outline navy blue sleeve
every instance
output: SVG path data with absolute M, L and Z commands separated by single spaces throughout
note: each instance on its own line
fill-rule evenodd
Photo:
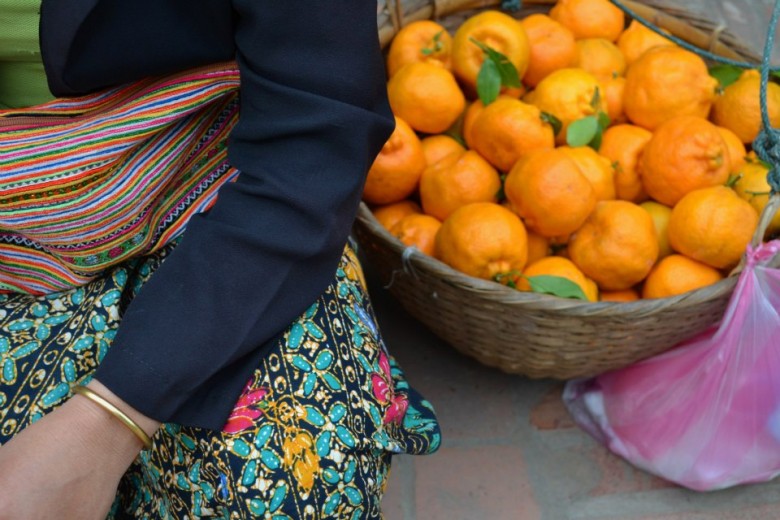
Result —
M 221 428 L 241 390 L 268 346 L 319 296 L 333 278 L 355 215 L 367 170 L 391 132 L 394 123 L 386 98 L 385 79 L 376 26 L 376 3 L 372 0 L 331 0 L 322 3 L 299 0 L 233 0 L 236 17 L 235 41 L 241 77 L 240 117 L 229 144 L 229 159 L 241 172 L 236 182 L 224 185 L 212 210 L 191 220 L 181 242 L 128 308 L 114 343 L 94 376 L 134 408 L 155 419 L 214 429 Z

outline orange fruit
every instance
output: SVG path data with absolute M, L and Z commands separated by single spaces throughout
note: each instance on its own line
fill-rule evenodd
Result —
M 603 290 L 622 290 L 630 288 L 645 278 L 658 258 L 658 242 L 653 221 L 649 213 L 637 205 L 630 202 L 616 200 L 599 202 L 590 216 L 569 242 L 569 255 L 574 263 Z
M 563 25 L 544 14 L 537 13 L 528 16 L 520 21 L 528 37 L 530 44 L 530 61 L 525 74 L 522 78 L 524 83 L 532 87 L 537 85 L 544 77 L 556 70 L 572 66 L 577 56 L 576 42 L 573 33 Z
M 421 140 L 422 149 L 426 159 L 426 164 L 429 166 L 451 154 L 459 154 L 465 152 L 465 148 L 456 140 L 448 135 L 440 134 L 426 137 Z
M 526 277 L 546 275 L 562 277 L 574 283 L 580 287 L 588 300 L 593 302 L 598 301 L 598 289 L 596 283 L 592 280 L 586 277 L 582 271 L 572 262 L 569 259 L 557 256 L 551 256 L 541 259 L 528 265 L 523 272 L 523 276 L 518 278 L 516 285 L 517 289 L 523 291 L 531 291 L 531 286 Z
M 576 231 L 583 223 L 596 205 L 596 193 L 588 179 L 582 173 L 576 162 L 560 149 L 536 151 L 518 161 L 505 178 L 504 189 L 505 194 L 517 212 L 524 220 L 529 229 L 545 237 L 562 237 Z
M 501 182 L 498 172 L 483 158 L 476 152 L 471 149 L 461 154 L 452 154 L 425 169 L 421 177 L 419 187 L 420 200 L 425 213 L 433 216 L 443 221 L 454 211 L 461 206 L 475 202 L 497 202 L 497 196 L 501 186 Z
M 526 229 L 519 217 L 507 209 L 495 203 L 482 202 L 469 204 L 458 209 L 443 222 L 435 240 L 435 256 L 448 265 L 468 275 L 485 279 L 493 279 L 497 275 L 520 271 L 525 267 L 528 253 Z
M 627 302 L 636 301 L 640 299 L 639 293 L 633 289 L 624 289 L 626 290 L 614 291 L 601 291 L 600 296 L 600 301 L 621 302 Z
M 680 254 L 673 254 L 661 260 L 652 270 L 644 282 L 642 294 L 643 298 L 663 298 L 678 295 L 714 284 L 723 279 L 723 275 L 716 269 Z
M 478 116 L 485 107 L 485 105 L 478 99 L 469 104 L 464 113 L 462 124 L 462 135 L 465 142 L 469 148 L 473 148 L 472 144 L 473 142 L 473 125 Z M 502 97 L 500 96 L 496 101 Z
M 651 215 L 657 234 L 659 249 L 659 253 L 658 258 L 661 259 L 674 253 L 669 243 L 668 232 L 668 225 L 672 210 L 671 208 L 654 201 L 645 201 L 639 205 Z
M 675 44 L 663 36 L 645 26 L 636 20 L 632 20 L 627 28 L 619 37 L 617 41 L 617 46 L 624 56 L 627 65 L 630 65 L 649 49 L 658 46 L 673 46 Z
M 767 180 L 769 169 L 759 161 L 753 160 L 746 163 L 740 168 L 734 172 L 740 176 L 734 185 L 733 188 L 740 197 L 750 203 L 759 215 L 762 213 L 769 200 L 770 187 Z M 780 232 L 780 211 L 774 215 L 767 228 L 767 235 L 773 235 Z
M 394 37 L 390 44 L 386 59 L 388 77 L 392 76 L 406 64 L 420 62 L 428 62 L 449 70 L 451 66 L 451 59 L 450 55 L 452 38 L 444 27 L 432 20 L 419 20 L 410 23 L 401 29 Z
M 674 250 L 717 269 L 731 268 L 737 264 L 750 241 L 758 223 L 758 214 L 753 207 L 733 190 L 724 186 L 713 186 L 692 191 L 683 197 L 673 208 L 668 225 L 668 233 L 670 244 Z
M 729 179 L 730 160 L 728 149 L 720 133 L 712 123 L 700 117 L 692 116 L 680 116 L 667 121 L 656 130 L 643 151 L 640 166 L 641 176 L 644 189 L 650 197 L 668 206 L 673 206 L 686 194 L 695 189 L 723 184 Z
M 486 10 L 468 18 L 455 32 L 452 45 L 452 59 L 453 71 L 463 85 L 470 97 L 476 97 L 476 79 L 485 57 L 483 50 L 470 40 L 475 40 L 505 55 L 509 61 L 516 68 L 519 78 L 523 77 L 528 67 L 530 59 L 530 42 L 521 24 L 515 19 L 510 16 L 495 10 Z
M 425 254 L 431 256 L 434 254 L 434 243 L 436 234 L 441 226 L 441 222 L 433 216 L 418 213 L 414 213 L 406 216 L 396 223 L 390 231 L 397 238 L 406 245 L 415 247 Z
M 610 160 L 597 152 L 588 146 L 574 147 L 563 146 L 558 148 L 572 159 L 580 169 L 581 173 L 588 179 L 594 189 L 597 200 L 611 200 L 616 198 L 616 194 L 614 176 L 614 169 Z
M 624 12 L 607 0 L 558 0 L 550 12 L 550 16 L 570 29 L 578 39 L 587 38 L 604 38 L 613 42 L 617 40 L 624 28 L 625 20 Z
M 574 121 L 606 110 L 606 105 L 603 99 L 600 83 L 593 75 L 582 69 L 576 68 L 567 68 L 557 70 L 546 77 L 538 84 L 529 101 L 542 111 L 551 114 L 559 119 L 563 125 L 561 131 L 556 137 L 556 143 L 565 144 L 568 125 Z
M 528 258 L 527 260 L 529 264 L 534 262 L 549 255 L 551 250 L 549 239 L 530 231 L 527 232 L 528 254 Z
M 601 81 L 604 92 L 603 94 L 606 102 L 607 111 L 611 124 L 625 123 L 626 119 L 624 109 L 625 77 L 619 76 L 605 79 Z
M 394 114 L 402 118 L 414 129 L 421 132 L 434 134 L 444 132 L 456 121 L 465 108 L 465 98 L 452 73 L 441 67 L 425 62 L 418 62 L 405 65 L 392 76 L 387 85 L 389 101 Z
M 611 160 L 614 167 L 615 190 L 617 199 L 639 202 L 647 198 L 642 184 L 637 166 L 642 153 L 652 136 L 651 132 L 639 126 L 628 124 L 620 124 L 607 128 L 603 135 L 599 149 L 599 153 Z
M 694 115 L 707 118 L 716 96 L 717 80 L 709 75 L 707 66 L 703 59 L 691 52 L 676 46 L 661 46 L 649 49 L 627 69 L 624 97 L 624 106 L 625 114 L 632 123 L 653 130 L 669 119 L 683 115 Z
M 512 98 L 498 99 L 480 111 L 469 130 L 471 147 L 501 171 L 508 171 L 520 157 L 534 150 L 555 148 L 555 141 L 552 126 L 544 121 L 540 111 L 537 107 Z
M 611 41 L 604 38 L 587 38 L 577 40 L 576 44 L 577 48 L 577 58 L 574 66 L 584 69 L 599 79 L 603 79 L 621 76 L 625 73 L 626 68 L 626 64 L 624 56 L 615 44 Z
M 748 70 L 742 73 L 738 80 L 724 89 L 721 94 L 716 97 L 712 112 L 712 120 L 718 125 L 727 128 L 736 134 L 744 144 L 751 144 L 757 136 L 762 125 L 759 99 L 760 85 L 760 73 L 755 70 Z M 767 107 L 771 125 L 775 128 L 780 126 L 780 85 L 769 81 L 767 88 Z
M 745 146 L 736 134 L 730 130 L 724 127 L 716 126 L 727 147 L 730 161 L 730 165 L 729 172 L 734 172 L 740 169 L 746 162 L 747 151 Z
M 426 162 L 421 143 L 417 135 L 407 123 L 399 117 L 395 117 L 395 129 L 383 147 L 369 170 L 364 188 L 363 198 L 367 203 L 382 205 L 400 201 L 406 198 L 416 190 L 421 175 L 426 166 Z
M 401 201 L 376 207 L 371 211 L 379 223 L 389 231 L 399 221 L 405 216 L 416 213 L 422 213 L 422 209 L 419 204 L 411 200 L 403 200 Z

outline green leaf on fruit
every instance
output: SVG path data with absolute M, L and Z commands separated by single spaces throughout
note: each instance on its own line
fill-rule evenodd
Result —
M 725 88 L 737 81 L 743 71 L 741 68 L 731 65 L 722 64 L 724 65 L 716 65 L 709 68 L 709 74 L 718 80 L 721 88 Z
M 591 107 L 595 110 L 599 110 L 601 102 L 600 88 L 596 87 L 590 103 Z
M 470 41 L 479 47 L 483 52 L 485 57 L 477 77 L 477 94 L 484 105 L 488 104 L 496 99 L 500 91 L 501 87 L 513 87 L 518 88 L 522 86 L 516 67 L 511 62 L 508 57 L 474 38 L 470 38 Z
M 579 285 L 563 277 L 551 275 L 539 275 L 537 276 L 526 277 L 531 287 L 532 292 L 552 295 L 564 298 L 587 300 L 585 293 Z
M 553 132 L 556 136 L 559 134 L 562 128 L 562 122 L 557 117 L 550 113 L 546 112 L 541 112 L 541 116 L 542 121 L 552 126 Z
M 566 140 L 567 144 L 572 147 L 585 146 L 592 142 L 599 131 L 600 127 L 597 116 L 587 116 L 574 121 L 568 126 Z
M 426 55 L 424 56 L 429 56 L 441 51 L 443 47 L 443 45 L 440 39 L 443 31 L 438 31 L 434 36 L 432 40 L 432 46 L 423 48 L 421 50 L 421 54 Z
M 489 60 L 484 60 L 477 77 L 476 86 L 478 95 L 482 103 L 486 106 L 493 102 L 499 95 L 501 87 L 501 77 L 497 67 L 493 61 Z
M 589 146 L 598 151 L 600 147 L 604 130 L 610 125 L 610 119 L 603 111 L 597 114 L 584 117 L 571 123 L 567 129 L 566 141 L 568 145 L 573 147 L 582 146 Z

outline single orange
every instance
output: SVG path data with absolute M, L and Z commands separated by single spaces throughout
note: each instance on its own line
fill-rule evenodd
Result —
M 435 239 L 435 256 L 448 265 L 468 275 L 485 279 L 492 279 L 496 276 L 522 270 L 526 265 L 528 250 L 526 229 L 519 217 L 512 212 L 497 204 L 484 202 L 469 204 L 460 208 L 444 221 Z
M 755 70 L 749 70 L 742 73 L 738 80 L 724 89 L 715 99 L 712 112 L 712 120 L 718 125 L 727 128 L 736 134 L 744 144 L 750 144 L 755 140 L 762 126 L 760 107 L 760 73 Z M 769 81 L 767 88 L 767 107 L 770 121 L 773 128 L 780 126 L 780 85 Z
M 508 174 L 504 184 L 505 195 L 530 229 L 544 237 L 562 237 L 576 231 L 583 223 L 596 205 L 596 193 L 588 179 L 582 173 L 576 162 L 560 149 L 553 149 L 534 152 L 518 161 Z
M 672 208 L 685 194 L 699 188 L 724 184 L 729 177 L 730 163 L 729 151 L 720 133 L 714 125 L 706 119 L 695 116 L 679 116 L 665 122 L 656 130 L 642 153 L 640 172 L 644 189 L 650 197 Z
M 577 58 L 574 65 L 587 71 L 599 79 L 611 78 L 621 76 L 625 73 L 626 68 L 626 64 L 624 56 L 615 44 L 611 41 L 604 38 L 587 38 L 577 40 L 576 44 L 577 48 Z
M 528 67 L 530 59 L 530 42 L 521 24 L 515 19 L 510 16 L 495 10 L 486 10 L 470 17 L 459 26 L 454 35 L 452 46 L 452 59 L 453 71 L 460 81 L 471 98 L 476 97 L 476 79 L 485 58 L 485 53 L 472 39 L 477 41 L 505 55 L 517 71 L 519 79 L 523 77 Z
M 757 160 L 751 160 L 735 171 L 735 174 L 739 176 L 733 188 L 740 197 L 750 203 L 759 215 L 762 213 L 769 200 L 770 186 L 767 180 L 769 170 L 766 165 Z M 780 232 L 780 211 L 774 215 L 767 228 L 767 235 L 770 236 Z
M 604 38 L 612 42 L 616 41 L 624 29 L 625 23 L 624 12 L 607 0 L 558 0 L 550 12 L 550 16 L 570 29 L 578 39 L 587 38 Z
M 633 289 L 624 289 L 626 290 L 614 291 L 600 291 L 600 301 L 621 302 L 629 302 L 636 301 L 640 299 L 639 293 Z
M 709 74 L 706 63 L 698 55 L 677 46 L 661 46 L 649 49 L 627 69 L 624 97 L 624 106 L 625 114 L 632 123 L 653 130 L 669 119 L 684 115 L 695 115 L 703 118 L 707 117 L 714 101 L 718 84 L 717 80 Z
M 405 216 L 416 213 L 422 213 L 422 209 L 418 203 L 407 199 L 397 202 L 376 207 L 371 211 L 379 223 L 389 231 L 399 221 Z
M 450 154 L 460 154 L 465 152 L 465 148 L 455 139 L 446 134 L 438 134 L 425 137 L 421 141 L 422 148 L 426 158 L 426 163 L 429 167 Z
M 550 240 L 547 238 L 528 230 L 527 236 L 528 248 L 528 264 L 532 263 L 542 258 L 549 256 L 551 251 L 550 244 Z
M 606 103 L 608 116 L 612 125 L 624 123 L 628 120 L 625 115 L 624 106 L 625 84 L 626 82 L 625 77 L 620 76 L 603 79 L 601 82 L 604 92 L 604 96 Z
M 464 113 L 462 124 L 462 133 L 463 139 L 469 148 L 473 148 L 473 135 L 472 131 L 474 122 L 485 106 L 478 98 L 468 105 Z M 502 99 L 500 95 L 498 99 Z
M 405 65 L 392 76 L 387 85 L 389 101 L 394 114 L 402 118 L 414 129 L 421 132 L 434 134 L 444 132 L 456 121 L 465 108 L 465 98 L 452 73 L 441 67 L 425 62 L 418 62 Z
M 750 242 L 758 222 L 758 214 L 751 204 L 739 197 L 735 191 L 724 186 L 713 186 L 692 191 L 683 197 L 674 207 L 668 225 L 668 233 L 671 246 L 676 251 L 718 269 L 735 267 Z
M 627 65 L 631 65 L 634 62 L 645 52 L 650 49 L 657 46 L 671 46 L 675 45 L 672 41 L 645 26 L 636 20 L 632 20 L 627 28 L 619 37 L 616 44 L 624 56 Z
M 400 201 L 411 195 L 417 188 L 420 177 L 426 166 L 426 162 L 421 143 L 419 138 L 409 125 L 399 117 L 395 117 L 395 129 L 376 158 L 368 173 L 363 194 L 363 199 L 370 204 L 382 205 Z
M 498 169 L 507 172 L 521 156 L 535 150 L 555 148 L 555 141 L 552 126 L 543 120 L 541 112 L 537 107 L 516 99 L 498 99 L 480 111 L 473 123 L 469 133 L 471 141 L 470 146 Z
M 475 202 L 498 202 L 498 193 L 501 188 L 501 180 L 497 171 L 483 158 L 476 152 L 471 149 L 461 154 L 452 154 L 425 169 L 420 179 L 419 188 L 420 199 L 424 212 L 443 221 L 458 208 L 464 205 Z
M 603 135 L 599 149 L 599 153 L 611 160 L 614 168 L 616 198 L 633 202 L 640 202 L 647 198 L 642 184 L 637 166 L 642 153 L 652 136 L 651 132 L 641 127 L 629 124 L 620 124 L 607 128 Z
M 388 77 L 392 76 L 406 64 L 418 62 L 429 62 L 449 70 L 451 66 L 451 57 L 450 57 L 452 38 L 444 27 L 431 20 L 419 20 L 410 23 L 399 31 L 394 37 L 390 44 L 386 59 Z
M 747 151 L 745 146 L 736 134 L 730 130 L 724 127 L 716 126 L 727 147 L 730 161 L 729 172 L 736 172 L 745 165 L 746 161 Z
M 528 277 L 548 275 L 546 276 L 555 276 L 564 278 L 578 285 L 586 296 L 587 300 L 593 302 L 598 301 L 598 289 L 596 283 L 592 280 L 586 277 L 584 273 L 572 262 L 569 259 L 557 256 L 551 256 L 541 259 L 528 265 L 523 272 L 523 276 L 518 278 L 516 285 L 518 290 L 525 291 L 531 291 L 531 286 Z
M 541 111 L 551 114 L 561 121 L 562 128 L 556 139 L 557 144 L 565 144 L 567 128 L 574 121 L 590 115 L 606 112 L 606 105 L 599 81 L 591 74 L 581 68 L 567 68 L 557 70 L 544 78 L 534 90 L 532 96 L 528 98 L 529 102 L 537 106 Z
M 658 257 L 658 242 L 653 221 L 649 213 L 637 205 L 630 202 L 617 200 L 599 202 L 590 216 L 569 242 L 569 254 L 573 262 L 603 290 L 621 290 L 630 288 L 645 278 L 652 268 Z
M 433 256 L 435 237 L 441 225 L 440 221 L 432 216 L 419 213 L 414 213 L 406 216 L 396 223 L 390 231 L 393 235 L 406 245 L 415 247 L 426 255 Z
M 659 249 L 659 253 L 658 258 L 661 259 L 672 254 L 673 251 L 669 242 L 668 233 L 668 225 L 672 210 L 671 208 L 654 201 L 645 201 L 639 205 L 648 212 L 652 217 L 657 234 Z
M 614 168 L 610 159 L 600 154 L 590 147 L 586 146 L 575 147 L 563 146 L 558 148 L 572 159 L 577 165 L 582 173 L 589 181 L 594 189 L 597 200 L 612 200 L 616 198 L 615 182 L 614 177 Z
M 530 61 L 525 74 L 522 79 L 524 83 L 532 87 L 537 85 L 541 80 L 555 70 L 572 66 L 577 56 L 576 42 L 573 33 L 563 25 L 544 14 L 539 13 L 529 15 L 520 21 L 527 34 L 530 44 Z
M 673 254 L 663 259 L 655 266 L 646 279 L 643 285 L 643 298 L 664 298 L 682 294 L 714 284 L 723 279 L 721 272 L 705 264 L 679 254 Z

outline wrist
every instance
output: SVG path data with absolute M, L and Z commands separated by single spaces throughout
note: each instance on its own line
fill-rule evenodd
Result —
M 125 414 L 151 438 L 159 427 L 161 423 L 143 414 L 125 402 L 99 381 L 94 379 L 86 386 L 91 390 L 110 403 L 115 406 Z

